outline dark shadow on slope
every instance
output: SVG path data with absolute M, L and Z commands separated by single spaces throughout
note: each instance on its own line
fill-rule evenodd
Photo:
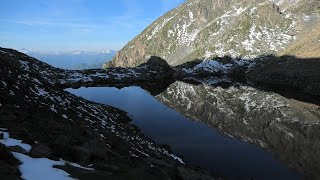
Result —
M 293 56 L 282 56 L 278 57 L 273 55 L 265 55 L 254 59 L 251 63 L 240 65 L 235 62 L 240 60 L 240 58 L 232 59 L 231 57 L 213 58 L 218 62 L 223 65 L 231 64 L 234 67 L 227 73 L 219 71 L 213 72 L 199 71 L 190 76 L 183 74 L 177 78 L 178 80 L 194 84 L 200 83 L 201 84 L 206 84 L 225 87 L 232 86 L 236 83 L 242 83 L 264 91 L 274 92 L 290 99 L 294 99 L 305 102 L 320 105 L 320 58 L 300 58 Z M 180 72 L 184 68 L 190 68 L 198 65 L 203 61 L 199 60 L 195 60 L 175 67 Z M 229 84 L 224 81 L 211 84 L 213 83 L 207 80 L 211 77 L 223 78 L 227 77 Z M 255 65 L 252 66 L 254 61 Z

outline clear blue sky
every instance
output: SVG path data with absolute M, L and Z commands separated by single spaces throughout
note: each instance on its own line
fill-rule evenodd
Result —
M 25 48 L 31 50 L 50 51 L 73 50 L 89 50 L 91 51 L 103 49 L 113 49 L 118 50 L 150 24 L 154 20 L 169 10 L 181 4 L 185 0 L 5 0 L 1 2 L 0 11 L 0 46 L 18 49 Z

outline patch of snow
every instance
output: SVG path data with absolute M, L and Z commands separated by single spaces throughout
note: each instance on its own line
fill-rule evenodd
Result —
M 14 85 L 15 88 L 19 90 L 21 89 L 16 85 Z
M 215 52 L 218 57 L 223 57 L 225 54 L 223 45 L 222 47 L 221 45 L 220 49 L 216 49 Z
M 151 40 L 156 34 L 157 33 L 172 19 L 174 18 L 174 16 L 169 18 L 163 20 L 163 21 L 160 25 L 160 23 L 156 25 L 152 32 L 151 31 L 151 35 L 147 37 L 147 40 Z
M 248 9 L 246 8 L 238 7 L 240 8 L 235 8 L 235 12 L 236 10 L 235 15 L 235 16 L 239 16 L 241 14 Z
M 148 157 L 150 156 L 144 152 L 141 151 L 133 147 L 131 147 L 132 149 Z
M 249 32 L 249 39 L 247 39 L 243 42 L 242 43 L 247 51 L 254 51 L 259 52 L 260 50 L 256 48 L 255 47 L 255 43 L 258 39 L 259 42 L 261 39 L 262 33 L 258 31 L 256 31 L 256 26 L 257 25 L 253 24 L 250 29 Z
M 139 157 L 139 156 L 135 154 L 130 151 L 129 151 L 132 157 L 140 158 Z
M 26 71 L 29 71 L 30 68 L 29 67 L 28 62 L 20 60 L 19 61 L 21 65 L 21 68 Z
M 1 81 L 4 86 L 5 89 L 7 87 L 7 83 L 3 81 Z
M 292 133 L 288 132 L 286 135 L 289 137 L 294 138 L 294 135 Z
M 37 87 L 39 86 L 35 86 L 36 91 L 37 90 L 36 94 L 39 96 L 44 96 L 48 94 L 48 92 L 47 92 L 42 88 Z
M 173 154 L 169 155 L 174 159 L 181 163 L 181 164 L 185 164 L 181 158 Z
M 4 137 L 0 142 L 8 147 L 13 146 L 19 146 L 21 147 L 28 152 L 31 150 L 31 146 L 28 144 L 22 143 L 22 140 L 18 140 L 16 139 L 10 138 L 10 136 L 8 132 L 4 132 L 3 130 L 7 130 L 2 128 L 1 130 L 0 128 L 0 133 L 3 133 Z
M 15 158 L 16 158 L 22 162 L 22 163 L 19 167 L 20 170 L 22 175 L 21 177 L 26 180 L 44 180 L 42 179 L 51 180 L 57 180 L 55 179 L 64 180 L 68 180 L 72 179 L 69 174 L 62 170 L 54 168 L 53 166 L 58 165 L 62 166 L 67 164 L 71 166 L 83 169 L 89 170 L 93 170 L 95 169 L 91 168 L 84 167 L 76 163 L 69 162 L 62 160 L 58 161 L 54 161 L 46 158 L 33 158 L 29 156 L 20 153 L 12 152 Z M 26 150 L 29 153 L 32 147 L 28 144 L 22 143 L 22 140 L 12 139 L 9 134 L 5 128 L 0 128 L 0 133 L 3 133 L 4 137 L 0 142 L 6 146 L 8 147 L 13 146 L 19 146 Z
M 194 16 L 192 11 L 188 10 L 189 14 L 189 17 L 192 22 L 194 20 Z
M 56 111 L 55 106 L 53 103 L 50 108 L 50 110 L 56 113 L 57 113 L 57 109 Z
M 188 10 L 188 16 L 184 16 L 184 19 L 181 19 L 181 23 L 178 23 L 174 25 L 174 29 L 168 31 L 168 37 L 175 36 L 176 34 L 177 43 L 180 45 L 190 45 L 195 39 L 199 33 L 202 29 L 190 28 L 189 27 L 194 23 L 196 19 L 192 11 Z
M 306 15 L 304 14 L 302 18 L 304 21 L 308 21 L 312 18 L 311 17 L 310 15 Z
M 9 92 L 9 95 L 15 96 L 15 94 L 11 89 Z
M 170 29 L 170 31 L 169 29 L 167 34 L 168 38 L 173 37 L 175 35 L 174 31 Z M 168 47 L 168 49 L 169 49 L 169 48 Z
M 215 53 L 207 51 L 206 51 L 204 56 L 205 60 L 209 59 L 210 58 L 214 55 L 215 55 Z
M 33 81 L 37 83 L 38 84 L 42 84 L 38 79 L 34 78 L 33 77 Z
M 19 153 L 17 153 L 13 152 L 13 155 L 23 163 L 19 166 L 19 168 L 21 172 L 21 177 L 26 180 L 58 180 L 56 179 L 63 180 L 72 180 L 72 179 L 68 173 L 62 170 L 54 168 L 53 166 L 58 165 L 62 166 L 66 164 L 65 163 L 61 161 L 55 161 L 45 158 L 32 158 L 26 155 Z
M 205 60 L 200 63 L 192 68 L 193 69 L 189 69 L 183 68 L 182 70 L 188 73 L 194 73 L 200 70 L 202 70 L 210 72 L 217 72 L 221 71 L 225 73 L 232 68 L 232 64 L 222 64 L 215 60 Z
M 106 74 L 101 73 L 97 72 L 96 72 L 96 74 L 94 76 L 101 78 L 109 79 L 108 78 L 110 77 Z
M 287 13 L 285 16 L 285 18 L 289 19 L 290 17 L 291 19 L 292 14 L 291 13 Z
M 258 7 L 254 7 L 250 9 L 250 15 L 252 15 L 256 12 L 257 8 Z

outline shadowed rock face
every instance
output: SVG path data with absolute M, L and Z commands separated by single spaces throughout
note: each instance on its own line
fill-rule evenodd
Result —
M 320 156 L 320 141 L 320 110 L 318 106 L 286 98 L 276 93 L 262 91 L 254 88 L 239 84 L 235 85 L 223 86 L 224 87 L 213 85 L 220 81 L 211 81 L 211 85 L 193 85 L 182 82 L 176 82 L 170 85 L 168 89 L 155 97 L 170 107 L 190 118 L 203 122 L 217 129 L 222 133 L 253 143 L 266 149 L 272 153 L 276 157 L 287 163 L 289 167 L 294 168 L 308 179 L 320 179 L 320 161 L 318 157 Z M 210 84 L 209 80 L 206 84 Z
M 104 67 L 112 67 L 116 66 L 127 67 L 131 67 L 136 66 L 144 62 L 151 56 L 157 56 L 167 60 L 170 65 L 178 65 L 191 60 L 226 56 L 250 58 L 265 54 L 278 54 L 276 53 L 298 55 L 302 57 L 315 57 L 309 49 L 315 50 L 319 54 L 317 48 L 319 48 L 319 22 L 320 2 L 317 0 L 292 0 L 288 1 L 272 0 L 192 0 L 188 0 L 178 7 L 159 18 L 150 25 L 140 34 L 133 39 L 122 49 L 117 54 L 111 63 L 107 63 Z
M 271 85 L 275 87 L 288 87 L 295 88 L 301 90 L 306 93 L 312 94 L 318 96 L 320 95 L 320 58 L 310 58 L 301 59 L 294 57 L 281 57 L 277 58 L 273 58 L 263 64 L 259 65 L 246 75 L 251 80 L 257 83 L 262 84 Z M 291 91 L 288 88 L 287 91 Z

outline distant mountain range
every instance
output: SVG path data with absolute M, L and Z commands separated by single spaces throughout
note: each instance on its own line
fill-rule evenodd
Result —
M 123 66 L 136 66 L 146 61 L 151 56 L 157 56 L 167 60 L 170 65 L 178 65 L 191 60 L 200 59 L 212 59 L 216 57 L 228 56 L 249 59 L 268 54 L 283 55 L 293 55 L 302 58 L 314 58 L 320 56 L 320 0 L 186 0 L 186 2 L 156 20 L 140 34 L 132 40 L 122 49 L 117 54 L 111 63 L 106 63 L 104 67 Z
M 106 50 L 94 52 L 81 51 L 59 52 L 45 52 L 33 51 L 29 51 L 25 49 L 20 50 L 28 55 L 41 60 L 51 65 L 59 68 L 70 69 L 89 69 L 102 68 L 104 62 L 109 61 L 113 58 L 116 53 L 116 51 L 112 50 Z

